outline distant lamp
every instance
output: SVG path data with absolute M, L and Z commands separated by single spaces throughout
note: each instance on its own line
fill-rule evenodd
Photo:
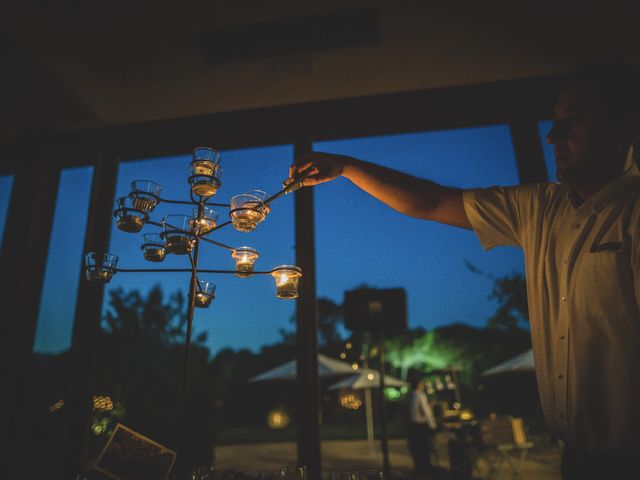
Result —
M 140 231 L 148 218 L 148 213 L 144 210 L 140 210 L 135 207 L 134 199 L 128 196 L 116 198 L 115 210 L 113 214 L 116 219 L 116 225 L 118 229 L 130 233 L 136 233 Z M 142 205 L 138 204 L 139 208 Z
M 199 287 L 196 292 L 195 297 L 195 306 L 201 308 L 205 308 L 209 307 L 212 301 L 215 297 L 215 291 L 216 287 L 213 283 L 209 282 L 199 281 Z
M 362 401 L 357 394 L 353 392 L 345 393 L 340 395 L 339 400 L 341 406 L 346 409 L 351 410 L 356 410 L 360 408 L 362 404 Z
M 129 195 L 132 200 L 133 206 L 137 211 L 148 213 L 154 210 L 155 207 L 160 200 L 159 196 L 161 191 L 161 186 L 153 181 L 145 180 L 136 180 L 131 183 L 131 192 Z
M 255 263 L 259 256 L 258 251 L 250 247 L 245 246 L 236 248 L 232 252 L 232 257 L 236 263 L 236 270 L 243 273 L 238 276 L 246 276 L 253 272 Z
M 99 254 L 92 252 L 88 252 L 85 256 L 85 272 L 87 280 L 99 283 L 108 283 L 116 272 L 118 256 L 109 253 Z
M 270 411 L 267 416 L 267 423 L 270 428 L 275 429 L 281 429 L 285 428 L 289 425 L 290 421 L 290 417 L 284 409 L 280 408 L 277 408 Z
M 286 299 L 298 298 L 298 280 L 302 275 L 302 271 L 298 266 L 283 265 L 273 269 L 271 273 L 275 280 L 276 284 L 276 294 L 277 298 Z
M 461 411 L 459 417 L 461 421 L 469 421 L 474 419 L 474 417 L 473 413 L 469 410 L 466 409 Z
M 210 197 L 216 194 L 221 185 L 220 179 L 222 170 L 219 163 L 220 155 L 216 150 L 208 147 L 198 147 L 193 150 L 193 159 L 190 165 L 190 169 L 191 175 L 188 180 L 190 184 L 193 193 L 201 197 Z
M 143 235 L 144 242 L 141 247 L 145 260 L 156 262 L 160 262 L 164 260 L 166 253 L 163 239 L 159 233 L 148 233 Z

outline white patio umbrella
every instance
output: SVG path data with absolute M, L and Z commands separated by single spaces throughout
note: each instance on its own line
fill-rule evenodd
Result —
M 319 377 L 326 377 L 353 374 L 353 370 L 351 364 L 328 357 L 322 354 L 318 354 L 318 373 Z M 296 361 L 294 360 L 288 362 L 249 379 L 249 382 L 255 382 L 273 380 L 295 380 L 297 373 Z
M 372 411 L 371 388 L 380 388 L 380 373 L 375 370 L 365 368 L 360 370 L 355 374 L 350 376 L 330 386 L 329 390 L 343 389 L 360 390 L 364 390 L 365 396 L 365 406 L 367 433 L 369 452 L 373 454 L 373 420 Z M 405 386 L 409 386 L 409 383 L 395 377 L 384 374 L 384 381 L 385 387 L 394 387 L 399 388 Z
M 487 370 L 482 373 L 482 376 L 488 376 L 505 373 L 518 372 L 534 372 L 535 368 L 533 354 L 532 350 L 530 349 L 510 359 Z

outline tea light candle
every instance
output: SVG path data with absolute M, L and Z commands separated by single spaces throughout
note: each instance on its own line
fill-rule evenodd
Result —
M 256 261 L 259 256 L 258 252 L 254 249 L 249 247 L 239 247 L 232 252 L 232 256 L 236 263 L 236 270 L 245 274 L 252 273 L 254 269 L 254 265 Z M 238 275 L 241 276 L 247 276 L 245 275 Z
M 116 225 L 120 230 L 131 233 L 137 233 L 143 228 L 144 224 L 144 219 L 136 215 L 124 213 L 119 215 L 117 220 Z
M 156 262 L 160 262 L 164 260 L 165 256 L 165 248 L 160 246 L 153 245 L 149 245 L 144 248 L 143 255 L 146 260 Z
M 87 280 L 95 282 L 104 283 L 109 282 L 115 273 L 118 260 L 118 256 L 108 253 L 99 255 L 94 252 L 88 252 L 85 256 L 85 272 Z
M 175 254 L 180 255 L 184 255 L 190 253 L 192 249 L 193 245 L 193 241 L 188 235 L 184 234 L 173 233 L 165 236 L 165 245 L 166 252 Z
M 230 218 L 235 229 L 242 232 L 251 232 L 256 228 L 258 223 L 264 221 L 266 215 L 271 209 L 261 201 L 267 196 L 262 192 L 258 191 L 254 194 L 243 194 L 232 197 L 231 202 Z
M 137 233 L 142 229 L 147 218 L 147 214 L 134 208 L 133 199 L 127 196 L 128 197 L 120 197 L 116 199 L 116 208 L 114 212 L 114 215 L 116 219 L 116 225 L 120 230 L 131 233 Z
M 198 208 L 193 208 L 194 228 L 198 235 L 204 235 L 212 231 L 216 227 L 217 223 L 218 214 L 213 208 L 204 206 L 201 213 Z
M 271 271 L 276 283 L 276 298 L 289 299 L 298 298 L 298 293 L 297 288 L 299 279 L 302 275 L 301 269 L 296 266 L 283 265 L 275 268 Z
M 199 289 L 195 295 L 194 302 L 195 306 L 201 308 L 205 308 L 209 307 L 212 301 L 215 297 L 215 292 L 216 286 L 211 282 L 199 281 Z
M 98 267 L 90 267 L 86 269 L 86 276 L 87 280 L 95 282 L 108 282 L 112 277 L 112 271 L 108 269 L 102 269 Z
M 220 156 L 219 152 L 207 147 L 199 147 L 193 150 L 193 159 L 190 165 L 191 176 L 190 180 L 192 192 L 196 195 L 203 197 L 209 197 L 215 195 L 221 183 L 219 178 L 221 172 L 221 168 L 218 162 Z

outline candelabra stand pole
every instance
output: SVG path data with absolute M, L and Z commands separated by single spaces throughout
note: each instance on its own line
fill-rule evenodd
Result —
M 185 345 L 184 369 L 182 389 L 181 408 L 181 419 L 180 423 L 181 433 L 181 439 L 180 450 L 178 453 L 178 460 L 179 466 L 178 471 L 180 480 L 187 478 L 189 470 L 186 455 L 188 450 L 189 426 L 188 416 L 189 380 L 189 371 L 191 351 L 191 342 L 197 284 L 197 270 L 199 254 L 199 236 L 196 235 L 194 242 L 192 262 L 191 263 L 191 277 L 189 291 Z M 202 217 L 204 200 L 200 200 L 198 207 L 198 218 Z

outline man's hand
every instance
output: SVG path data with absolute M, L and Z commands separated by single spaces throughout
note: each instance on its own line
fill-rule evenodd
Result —
M 320 152 L 310 152 L 295 160 L 297 161 L 290 167 L 289 174 L 290 179 L 294 179 L 302 175 L 307 176 L 303 182 L 303 186 L 312 186 L 332 180 L 343 174 L 345 166 L 353 159 L 347 156 Z

